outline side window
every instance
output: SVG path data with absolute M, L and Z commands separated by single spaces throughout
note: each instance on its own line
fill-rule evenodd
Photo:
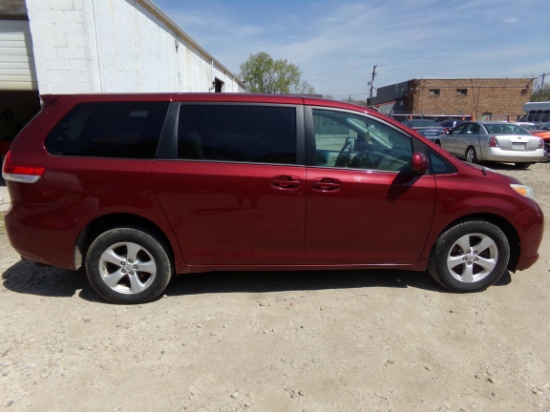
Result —
M 455 135 L 459 134 L 463 134 L 465 129 L 465 128 L 469 125 L 465 123 L 465 124 L 460 125 L 453 129 L 450 134 Z
M 316 150 L 317 166 L 328 167 L 352 168 L 399 172 L 404 171 L 410 171 L 413 149 L 411 137 L 377 120 L 368 117 L 345 112 L 313 109 L 313 115 Z
M 466 134 L 479 134 L 480 129 L 479 125 L 474 123 L 469 123 L 466 129 Z
M 449 163 L 431 149 L 428 149 L 428 154 L 430 166 L 430 174 L 445 174 L 456 173 L 456 168 Z
M 178 126 L 178 158 L 187 159 L 282 164 L 296 164 L 296 146 L 297 132 L 295 107 L 241 105 L 229 104 L 225 105 L 207 104 L 181 104 Z
M 46 150 L 53 155 L 128 158 L 154 158 L 160 134 L 168 106 L 168 102 L 94 102 L 92 103 L 82 103 L 76 106 L 54 128 L 46 138 L 45 143 Z

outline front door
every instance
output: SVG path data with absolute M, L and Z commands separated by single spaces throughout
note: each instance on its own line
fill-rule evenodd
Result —
M 479 124 L 475 123 L 466 123 L 462 129 L 461 133 L 456 135 L 456 155 L 462 158 L 466 158 L 466 152 L 468 148 L 472 147 L 475 151 L 477 156 L 477 160 L 483 160 L 479 158 L 480 148 L 480 140 L 479 138 L 480 128 Z
M 412 137 L 376 119 L 347 112 L 313 109 L 312 114 L 315 139 L 316 166 L 307 167 L 307 202 L 305 252 L 306 264 L 346 264 L 413 263 L 419 260 L 429 233 L 435 206 L 436 191 L 434 177 L 429 175 L 417 176 L 410 171 L 413 148 Z

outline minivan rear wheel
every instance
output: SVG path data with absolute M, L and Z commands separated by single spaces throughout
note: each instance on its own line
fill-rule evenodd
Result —
M 105 299 L 112 302 L 124 304 L 141 303 L 151 301 L 159 297 L 165 289 L 171 279 L 173 267 L 165 242 L 156 236 L 140 228 L 128 226 L 113 228 L 101 234 L 93 241 L 88 250 L 85 261 L 85 267 L 88 280 L 94 290 Z
M 447 289 L 454 292 L 471 292 L 482 291 L 500 279 L 506 269 L 510 256 L 510 248 L 506 235 L 495 225 L 487 221 L 479 220 L 473 220 L 460 223 L 446 230 L 438 239 L 432 251 L 428 267 L 428 271 L 434 279 Z

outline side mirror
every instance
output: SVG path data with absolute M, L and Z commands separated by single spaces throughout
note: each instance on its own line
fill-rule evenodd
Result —
M 412 156 L 412 163 L 411 168 L 412 172 L 418 175 L 422 175 L 428 170 L 429 166 L 429 162 L 425 154 L 420 152 L 415 152 Z

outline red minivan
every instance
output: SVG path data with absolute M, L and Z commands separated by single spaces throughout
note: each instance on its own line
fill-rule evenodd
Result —
M 454 292 L 480 291 L 497 281 L 506 270 L 527 270 L 537 259 L 543 232 L 543 214 L 533 198 L 532 189 L 514 179 L 459 160 L 414 131 L 374 111 L 347 103 L 305 97 L 243 94 L 102 94 L 94 95 L 43 95 L 42 111 L 15 137 L 2 169 L 13 203 L 4 220 L 11 244 L 24 259 L 73 270 L 84 267 L 91 286 L 106 300 L 118 303 L 137 303 L 154 300 L 162 294 L 173 274 L 223 270 L 295 270 L 392 268 L 419 271 L 427 270 L 441 285 Z

